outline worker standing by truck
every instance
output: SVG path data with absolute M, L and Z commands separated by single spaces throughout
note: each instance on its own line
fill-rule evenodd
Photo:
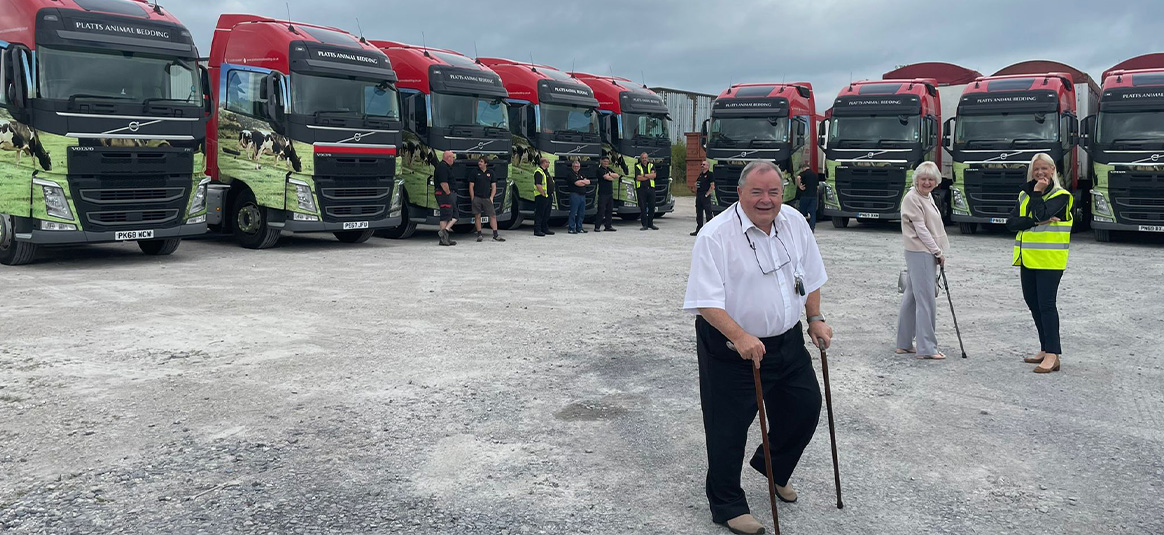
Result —
M 690 234 L 696 237 L 706 221 L 710 221 L 714 216 L 712 209 L 712 205 L 711 196 L 714 190 L 714 183 L 708 162 L 706 159 L 701 162 L 701 171 L 696 181 L 696 205 L 697 227 L 695 231 Z
M 605 226 L 605 231 L 612 232 L 617 230 L 612 226 L 614 203 L 614 183 L 621 177 L 610 168 L 610 156 L 603 156 L 600 161 L 600 167 L 597 174 L 598 186 L 598 208 L 594 228 L 595 232 L 601 232 Z
M 487 219 L 492 231 L 494 241 L 502 242 L 506 240 L 499 235 L 496 211 L 494 205 L 494 199 L 497 193 L 497 183 L 492 174 L 488 169 L 488 160 L 484 157 L 479 157 L 477 169 L 472 172 L 470 189 L 471 205 L 475 220 L 475 226 L 477 233 L 477 242 L 483 241 L 482 230 L 483 217 Z
M 650 163 L 648 154 L 644 151 L 639 158 L 639 162 L 635 164 L 635 179 L 637 183 L 637 196 L 641 213 L 642 230 L 659 230 L 653 223 L 655 208 L 655 184 L 654 180 L 656 176 L 654 165 Z
M 455 196 L 450 186 L 452 170 L 452 165 L 456 157 L 455 152 L 448 151 L 443 154 L 442 162 L 438 163 L 434 170 L 434 181 L 436 185 L 435 195 L 440 213 L 440 229 L 438 233 L 441 246 L 452 246 L 457 244 L 449 238 L 449 233 L 456 221 L 454 216 Z

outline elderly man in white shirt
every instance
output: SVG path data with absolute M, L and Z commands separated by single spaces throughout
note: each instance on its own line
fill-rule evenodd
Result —
M 807 221 L 794 210 L 783 210 L 783 175 L 772 162 L 755 161 L 744 168 L 738 185 L 739 201 L 702 228 L 694 247 L 684 309 L 698 315 L 696 326 L 701 400 L 708 454 L 706 490 L 714 522 L 725 525 L 734 533 L 747 534 L 764 533 L 764 527 L 751 515 L 740 481 L 748 431 L 758 412 L 751 367 L 759 368 L 769 426 L 773 473 L 779 499 L 795 503 L 797 497 L 788 480 L 817 427 L 821 405 L 820 389 L 805 345 L 800 310 L 806 311 L 809 337 L 817 347 L 828 348 L 833 334 L 820 312 L 820 289 L 828 279 L 819 250 Z M 749 462 L 761 475 L 766 472 L 761 446 Z

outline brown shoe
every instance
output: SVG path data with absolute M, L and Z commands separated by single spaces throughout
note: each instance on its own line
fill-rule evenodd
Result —
M 786 503 L 795 503 L 798 498 L 798 494 L 792 487 L 790 483 L 786 486 L 782 486 L 776 485 L 776 496 L 782 501 Z
M 1061 356 L 1048 353 L 1046 358 L 1041 362 L 1039 366 L 1035 367 L 1033 371 L 1036 373 L 1046 374 L 1047 373 L 1057 372 L 1060 370 Z M 1051 366 L 1047 366 L 1048 362 L 1047 361 L 1053 358 L 1054 362 Z
M 766 533 L 765 527 L 760 523 L 750 514 L 744 514 L 729 520 L 723 524 L 733 533 L 743 535 L 753 535 Z
M 1046 352 L 1040 351 L 1037 355 L 1029 357 L 1024 358 L 1024 362 L 1027 363 L 1039 364 L 1044 360 L 1046 356 Z

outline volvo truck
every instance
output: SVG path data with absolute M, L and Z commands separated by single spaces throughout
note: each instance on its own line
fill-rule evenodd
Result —
M 241 246 L 258 250 L 274 246 L 283 232 L 330 232 L 343 243 L 365 242 L 376 230 L 395 228 L 401 223 L 402 193 L 396 174 L 396 155 L 402 139 L 396 76 L 385 53 L 342 30 L 251 15 L 227 14 L 220 17 L 212 43 L 209 70 L 218 112 L 207 127 L 207 170 L 213 181 L 208 190 L 208 225 L 221 232 L 233 234 Z
M 1111 242 L 1113 231 L 1164 233 L 1164 64 L 1159 68 L 1131 70 L 1112 70 L 1105 73 L 1098 113 L 1086 118 L 1082 130 L 1082 143 L 1089 153 L 1093 165 L 1092 206 L 1092 225 L 1097 241 Z
M 712 206 L 713 212 L 719 213 L 738 201 L 737 184 L 743 168 L 752 161 L 765 160 L 775 163 L 784 175 L 785 203 L 792 203 L 798 199 L 799 191 L 795 185 L 794 177 L 806 161 L 815 172 L 820 172 L 818 146 L 812 141 L 816 138 L 817 119 L 814 93 L 811 84 L 804 82 L 785 84 L 736 84 L 723 91 L 712 103 L 711 118 L 705 121 L 701 128 L 700 139 L 706 153 L 715 186 Z
M 1074 77 L 1083 73 L 1061 72 L 998 74 L 977 79 L 966 88 L 959 102 L 956 119 L 948 120 L 944 127 L 943 141 L 953 156 L 952 217 L 963 234 L 976 233 L 980 224 L 1003 225 L 1027 179 L 1028 164 L 1036 153 L 1046 153 L 1055 161 L 1063 186 L 1075 196 L 1075 230 L 1083 230 L 1089 225 L 1091 180 L 1085 156 L 1078 148 L 1079 128 L 1078 111 L 1095 109 L 1098 96 L 1088 77 L 1077 82 Z M 1009 68 L 999 72 L 1012 73 L 1022 69 Z
M 0 13 L 0 264 L 19 265 L 34 261 L 39 246 L 133 241 L 148 255 L 169 255 L 178 248 L 181 238 L 206 234 L 206 184 L 210 181 L 201 174 L 206 120 L 211 111 L 207 72 L 198 66 L 199 55 L 190 32 L 164 8 L 138 0 L 8 0 Z
M 552 67 L 498 58 L 478 58 L 478 62 L 496 72 L 501 78 L 508 95 L 509 128 L 512 135 L 512 153 L 508 175 L 518 191 L 518 209 L 524 216 L 532 217 L 536 192 L 533 175 L 542 157 L 549 160 L 554 182 L 552 190 L 550 215 L 552 224 L 559 225 L 568 217 L 571 163 L 579 160 L 583 176 L 596 178 L 602 148 L 598 104 L 593 92 L 587 85 Z M 597 182 L 593 181 L 585 192 L 585 214 L 592 217 L 597 211 Z
M 402 222 L 398 227 L 384 231 L 382 235 L 392 238 L 406 238 L 414 232 L 417 224 L 439 224 L 439 209 L 435 197 L 434 169 L 447 150 L 455 153 L 450 187 L 457 193 L 454 218 L 469 222 L 472 216 L 469 171 L 477 169 L 477 158 L 486 157 L 488 168 L 498 183 L 494 204 L 500 228 L 507 229 L 520 225 L 523 219 L 517 199 L 516 188 L 509 183 L 508 176 L 512 144 L 506 100 L 508 95 L 499 75 L 458 52 L 388 41 L 370 41 L 387 55 L 399 79 L 397 86 L 402 102 L 401 110 L 404 130 L 398 170 L 404 184 Z
M 852 218 L 867 221 L 900 219 L 901 200 L 912 185 L 914 169 L 923 161 L 932 161 L 941 167 L 942 156 L 938 133 L 941 125 L 941 98 L 935 79 L 900 79 L 853 82 L 843 88 L 834 101 L 830 118 L 822 123 L 818 144 L 826 153 L 827 177 L 824 183 L 824 215 L 830 217 L 834 227 L 845 228 Z M 947 188 L 935 192 L 939 208 L 946 204 Z
M 669 126 L 671 118 L 663 99 L 645 86 L 637 85 L 625 78 L 574 72 L 569 74 L 584 83 L 592 89 L 599 104 L 600 122 L 603 144 L 603 156 L 610 157 L 612 165 L 620 176 L 619 184 L 614 189 L 614 212 L 624 219 L 632 220 L 640 217 L 633 170 L 641 154 L 646 153 L 656 172 L 655 189 L 657 204 L 655 217 L 674 211 L 674 199 L 671 192 L 671 148 Z

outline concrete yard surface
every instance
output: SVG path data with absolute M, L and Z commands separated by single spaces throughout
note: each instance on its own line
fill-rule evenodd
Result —
M 697 383 L 693 318 L 681 311 L 694 229 L 693 200 L 681 198 L 677 212 L 657 221 L 662 231 L 640 232 L 637 223 L 620 224 L 619 232 L 534 238 L 530 224 L 495 243 L 460 233 L 457 247 L 438 247 L 431 228 L 408 240 L 342 245 L 329 236 L 286 236 L 276 249 L 251 252 L 225 239 L 187 240 L 171 258 L 145 257 L 132 244 L 46 250 L 37 264 L 0 271 L 0 532 L 19 534 L 508 534 L 728 534 L 711 522 L 703 487 L 706 461 Z M 1164 534 L 1164 370 L 1159 349 L 1164 333 L 1164 244 L 1098 243 L 1087 233 L 1076 235 L 1060 294 L 1065 352 L 1061 373 L 1037 376 L 1021 359 L 1039 347 L 1011 260 L 1013 237 L 1001 232 L 952 237 L 948 278 L 969 358 L 961 360 L 945 294 L 939 300 L 939 341 L 950 360 L 922 361 L 893 353 L 903 253 L 897 224 L 861 225 L 838 231 L 825 221 L 816 232 L 831 277 L 823 292 L 823 311 L 837 334 L 829 358 L 845 508 L 836 510 L 826 415 L 792 480 L 801 500 L 779 509 L 784 534 Z M 770 525 L 765 481 L 749 469 L 743 479 L 755 516 Z

